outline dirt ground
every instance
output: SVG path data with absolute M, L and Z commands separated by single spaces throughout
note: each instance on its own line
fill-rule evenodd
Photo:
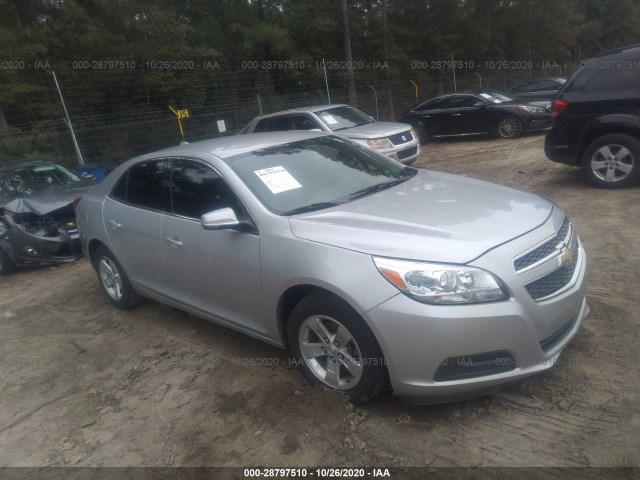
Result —
M 488 139 L 437 141 L 425 146 L 416 166 L 467 175 L 549 196 L 568 212 L 580 233 L 589 257 L 591 274 L 587 298 L 592 310 L 583 328 L 552 371 L 505 387 L 497 395 L 445 405 L 414 407 L 388 394 L 356 408 L 335 393 L 308 386 L 290 363 L 286 352 L 151 301 L 128 313 L 113 309 L 101 293 L 94 273 L 85 259 L 66 266 L 25 270 L 0 279 L 0 466 L 426 466 L 640 466 L 640 387 L 639 362 L 640 300 L 638 289 L 640 274 L 640 186 L 622 191 L 597 190 L 587 183 L 578 169 L 556 165 L 544 158 L 542 134 L 511 141 Z M 276 358 L 269 367 L 255 364 L 263 358 Z

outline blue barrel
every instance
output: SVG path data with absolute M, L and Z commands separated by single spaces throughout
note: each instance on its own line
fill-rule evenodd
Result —
M 98 182 L 102 181 L 106 177 L 107 173 L 106 169 L 103 165 L 95 164 L 83 164 L 85 165 L 80 165 L 75 168 L 76 173 L 82 176 L 83 173 L 90 174 L 94 176 Z

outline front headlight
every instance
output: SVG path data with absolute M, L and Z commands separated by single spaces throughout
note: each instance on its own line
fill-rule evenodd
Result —
M 535 106 L 530 106 L 520 105 L 516 108 L 526 111 L 531 112 L 545 112 L 546 110 L 544 108 Z
M 425 303 L 441 305 L 482 303 L 504 300 L 508 298 L 508 294 L 492 274 L 478 268 L 461 265 L 455 265 L 437 264 L 373 257 L 376 267 L 385 278 L 402 292 L 414 299 Z
M 393 144 L 386 138 L 380 138 L 376 139 L 371 139 L 367 140 L 367 143 L 370 148 L 375 149 L 379 149 L 392 148 Z

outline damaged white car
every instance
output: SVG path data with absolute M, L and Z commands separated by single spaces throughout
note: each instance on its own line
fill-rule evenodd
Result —
M 75 216 L 75 206 L 86 189 L 96 182 L 94 178 L 81 178 L 62 166 L 54 163 L 41 161 L 27 162 L 0 162 L 0 275 L 10 273 L 19 267 L 63 263 L 70 262 L 82 256 Z

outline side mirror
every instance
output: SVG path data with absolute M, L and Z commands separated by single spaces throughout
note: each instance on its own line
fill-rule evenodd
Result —
M 206 230 L 217 230 L 238 228 L 237 227 L 241 224 L 232 208 L 227 207 L 206 213 L 201 218 L 201 226 Z
M 82 172 L 81 176 L 82 176 L 83 179 L 88 180 L 97 180 L 97 177 L 94 175 L 87 172 Z

